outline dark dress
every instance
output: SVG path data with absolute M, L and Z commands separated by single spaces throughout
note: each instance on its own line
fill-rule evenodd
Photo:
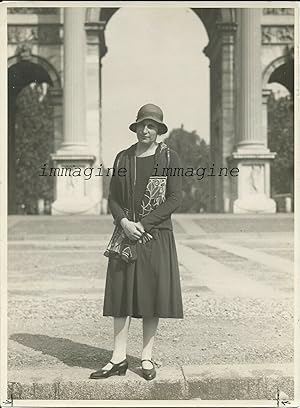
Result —
M 109 259 L 108 263 L 103 311 L 103 315 L 118 317 L 131 316 L 136 318 L 147 317 L 176 318 L 183 318 L 182 298 L 177 255 L 174 237 L 171 223 L 161 223 L 162 229 L 156 220 L 161 216 L 159 207 L 145 218 L 145 229 L 156 237 L 145 244 L 136 242 L 137 260 L 133 263 L 128 264 L 118 259 Z M 134 193 L 136 213 L 138 213 L 148 180 L 152 173 L 154 162 L 154 155 L 136 159 L 136 181 Z M 165 213 L 169 208 L 166 201 L 161 211 Z M 169 203 L 170 211 L 172 211 L 172 203 Z M 170 185 L 176 181 L 171 179 Z M 150 228 L 153 223 L 157 224 Z M 154 216 L 156 223 L 152 220 Z

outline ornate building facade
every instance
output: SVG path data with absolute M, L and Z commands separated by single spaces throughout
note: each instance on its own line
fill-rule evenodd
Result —
M 236 213 L 263 212 L 276 212 L 275 202 L 270 196 L 270 164 L 277 153 L 269 150 L 267 136 L 267 102 L 270 91 L 268 84 L 275 82 L 282 84 L 293 94 L 294 8 L 240 9 L 206 9 L 194 8 L 193 11 L 206 27 L 209 41 L 204 51 L 210 62 L 210 135 L 211 161 L 218 167 L 239 167 L 239 177 L 211 177 L 210 211 Z M 54 150 L 51 154 L 53 164 L 58 168 L 75 167 L 83 170 L 89 166 L 98 167 L 102 162 L 101 140 L 107 136 L 102 134 L 101 123 L 101 61 L 107 50 L 105 42 L 105 29 L 110 19 L 119 8 L 9 8 L 8 13 L 9 142 L 9 213 L 16 213 L 16 158 L 14 118 L 15 100 L 22 89 L 30 84 L 40 84 L 41 92 L 47 93 L 53 108 L 53 142 Z M 103 212 L 103 179 L 95 177 L 87 182 L 84 177 L 55 176 L 54 199 L 51 205 L 51 214 L 99 214 Z

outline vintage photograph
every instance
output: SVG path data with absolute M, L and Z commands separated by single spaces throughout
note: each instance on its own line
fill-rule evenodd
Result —
M 1 407 L 31 405 L 42 406 L 44 401 L 60 407 L 80 400 L 82 405 L 108 401 L 126 405 L 148 400 L 205 406 L 205 401 L 253 405 L 262 400 L 266 406 L 295 406 L 295 314 L 294 233 L 295 190 L 294 170 L 295 78 L 294 69 L 298 10 L 293 2 L 262 2 L 257 6 L 236 2 L 235 8 L 227 8 L 219 2 L 152 2 L 96 2 L 58 3 L 48 2 L 6 2 L 5 7 L 7 26 L 7 198 L 7 311 L 1 310 L 7 318 L 7 350 L 6 395 L 1 395 Z

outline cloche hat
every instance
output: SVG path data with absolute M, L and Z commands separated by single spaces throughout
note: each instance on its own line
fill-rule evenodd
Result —
M 130 131 L 136 132 L 136 124 L 141 122 L 146 119 L 150 119 L 154 121 L 158 124 L 159 128 L 159 134 L 163 134 L 167 132 L 168 128 L 164 122 L 163 124 L 163 112 L 161 108 L 159 106 L 152 104 L 148 103 L 150 104 L 143 105 L 139 110 L 137 115 L 136 122 L 132 123 L 129 127 Z

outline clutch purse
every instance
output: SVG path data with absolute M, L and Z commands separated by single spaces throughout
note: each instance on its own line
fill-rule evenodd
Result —
M 104 256 L 111 258 L 116 258 L 121 259 L 127 263 L 130 263 L 135 261 L 137 257 L 136 250 L 136 241 L 131 241 L 125 234 L 121 226 L 120 225 L 116 225 L 113 232 L 112 236 L 104 253 Z

